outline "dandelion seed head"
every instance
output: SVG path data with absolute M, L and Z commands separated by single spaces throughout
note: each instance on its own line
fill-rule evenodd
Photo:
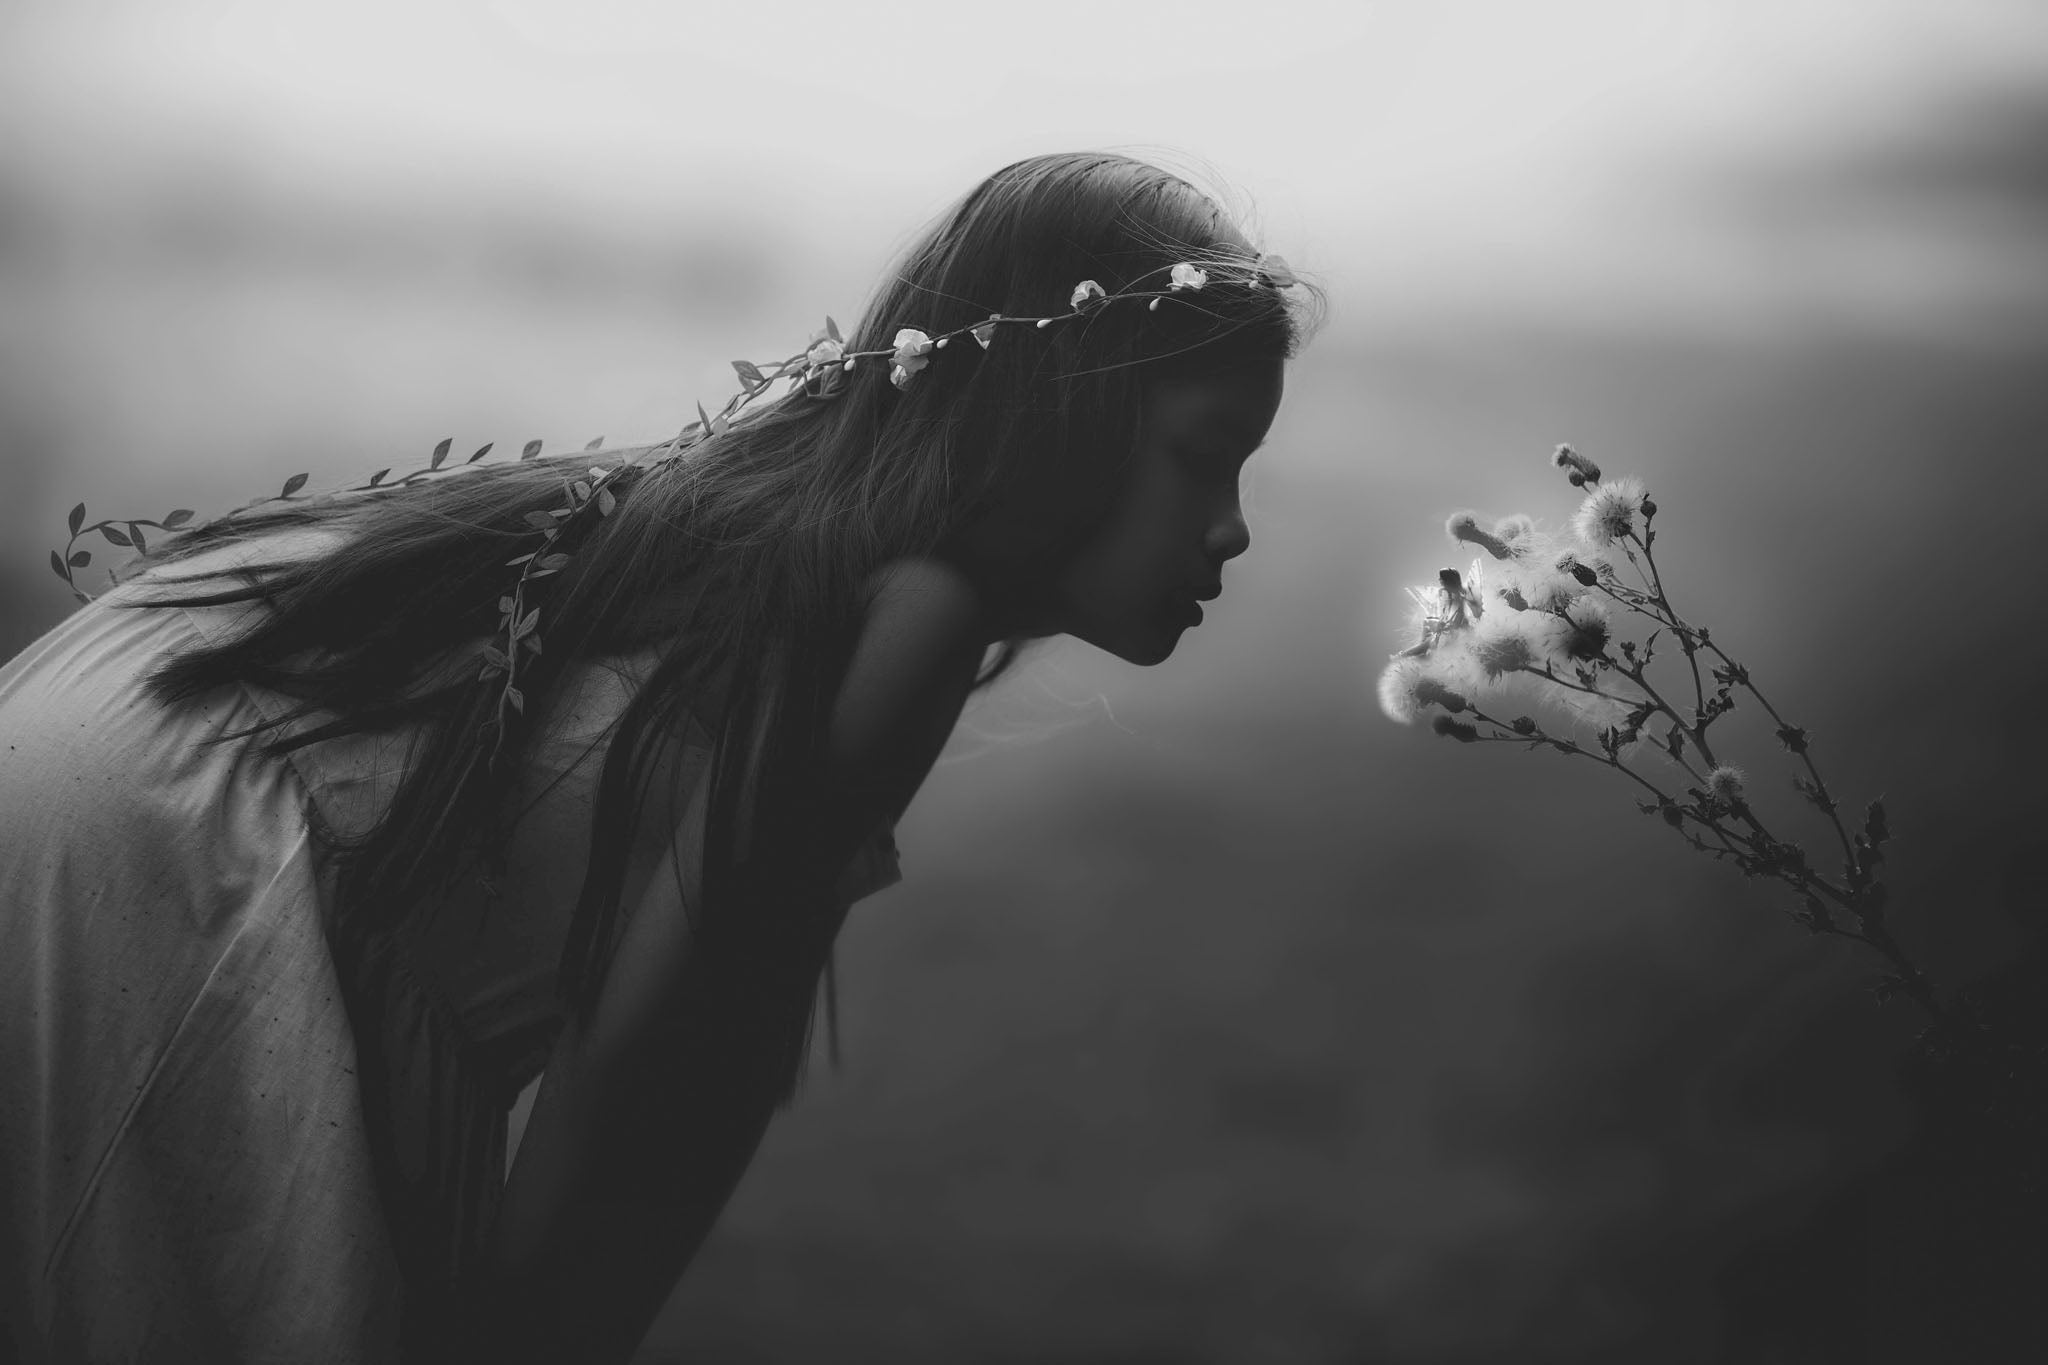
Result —
M 1707 776 L 1707 787 L 1710 794 L 1719 804 L 1733 809 L 1745 801 L 1746 772 L 1733 765 L 1724 764 L 1714 768 Z
M 1491 680 L 1479 662 L 1473 647 L 1474 631 L 1465 630 L 1448 637 L 1432 656 L 1436 676 L 1452 691 L 1465 698 L 1483 697 L 1491 690 Z
M 1612 638 L 1611 616 L 1603 602 L 1582 594 L 1566 603 L 1560 613 L 1550 615 L 1546 623 L 1547 630 L 1542 642 L 1544 654 L 1560 662 L 1578 662 L 1596 658 L 1605 652 Z
M 1439 661 L 1426 657 L 1396 657 L 1381 673 L 1378 692 L 1381 708 L 1390 719 L 1403 724 L 1411 723 L 1424 712 L 1433 708 L 1453 712 L 1465 710 L 1468 704 L 1446 675 Z
M 1384 668 L 1378 681 L 1378 700 L 1383 713 L 1391 720 L 1403 724 L 1412 724 L 1421 705 L 1414 699 L 1412 684 L 1415 675 L 1423 666 L 1423 660 L 1398 656 Z
M 1625 478 L 1597 486 L 1583 501 L 1573 520 L 1573 530 L 1580 540 L 1597 549 L 1605 549 L 1635 533 L 1646 493 L 1641 481 L 1631 478 Z
M 1561 576 L 1554 576 L 1549 579 L 1539 597 L 1532 599 L 1532 607 L 1538 610 L 1554 613 L 1565 613 L 1584 596 L 1584 590 L 1574 580 Z
M 1535 537 L 1535 524 L 1532 518 L 1524 514 L 1514 514 L 1498 520 L 1492 529 L 1493 536 L 1508 546 L 1515 557 L 1519 558 L 1526 554 Z
M 1475 662 L 1490 681 L 1536 665 L 1539 653 L 1521 614 L 1495 613 L 1483 621 L 1473 634 L 1471 649 Z

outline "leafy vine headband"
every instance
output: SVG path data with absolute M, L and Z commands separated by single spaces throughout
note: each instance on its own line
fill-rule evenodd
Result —
M 843 391 L 846 378 L 866 361 L 887 360 L 889 379 L 898 389 L 908 389 L 940 349 L 967 335 L 986 352 L 1000 327 L 1027 324 L 1038 329 L 1096 314 L 1115 303 L 1145 299 L 1148 311 L 1157 311 L 1164 300 L 1191 295 L 1210 285 L 1210 271 L 1190 262 L 1171 265 L 1165 287 L 1108 292 L 1094 279 L 1081 280 L 1072 290 L 1066 312 L 1042 317 L 991 315 L 982 321 L 934 336 L 914 327 L 899 328 L 889 349 L 851 351 L 830 315 L 801 352 L 776 362 L 731 361 L 742 387 L 714 417 L 697 404 L 697 417 L 667 441 L 639 453 L 653 455 L 649 471 L 671 466 L 687 449 L 726 430 L 740 410 L 781 380 L 813 400 L 831 400 Z M 526 513 L 525 521 L 541 539 L 534 549 L 505 562 L 520 573 L 498 603 L 500 626 L 495 640 L 481 651 L 479 682 L 501 674 L 505 680 L 494 718 L 495 739 L 490 762 L 494 770 L 512 713 L 524 714 L 525 697 L 517 682 L 523 654 L 541 654 L 540 608 L 528 606 L 528 586 L 563 570 L 571 557 L 559 547 L 565 532 L 594 506 L 598 518 L 610 515 L 617 502 L 610 485 L 637 462 L 637 454 L 610 468 L 592 466 L 587 478 L 571 479 L 561 508 Z M 70 538 L 64 551 L 51 551 L 51 569 L 69 585 L 80 604 L 93 600 L 73 578 L 73 570 L 90 565 L 91 552 L 75 548 L 79 538 L 98 531 L 110 544 L 147 553 L 146 527 L 168 532 L 184 529 L 194 514 L 190 509 L 173 510 L 161 520 L 115 519 L 85 525 L 85 504 L 79 503 L 68 516 Z M 388 482 L 389 468 L 374 473 L 368 482 L 339 492 L 380 492 L 407 486 L 443 470 L 453 438 L 438 442 L 428 466 Z M 1253 288 L 1288 289 L 1298 282 L 1284 258 L 1266 253 L 1252 262 L 1242 282 Z M 280 494 L 239 508 L 295 498 L 309 476 L 302 472 L 289 477 Z M 530 440 L 518 458 L 528 460 L 540 455 L 542 441 Z M 489 442 L 463 462 L 473 466 L 494 448 Z M 601 436 L 584 447 L 591 452 L 603 445 Z

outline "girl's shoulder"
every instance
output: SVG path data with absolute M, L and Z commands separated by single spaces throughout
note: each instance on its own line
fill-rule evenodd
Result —
M 156 560 L 114 572 L 115 586 L 99 596 L 102 601 L 145 599 L 150 588 L 169 594 L 186 580 L 207 580 L 196 585 L 202 589 L 216 585 L 214 577 L 246 566 L 298 563 L 335 552 L 347 544 L 348 534 L 330 525 L 280 528 L 211 546 L 171 560 Z
M 884 622 L 892 628 L 937 636 L 957 637 L 979 626 L 983 609 L 982 595 L 964 571 L 945 560 L 931 555 L 892 559 L 873 570 L 864 581 L 861 595 L 868 623 Z

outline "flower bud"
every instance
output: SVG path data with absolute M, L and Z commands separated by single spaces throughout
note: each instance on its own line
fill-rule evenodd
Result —
M 1466 723 L 1460 722 L 1447 715 L 1439 715 L 1433 720 L 1432 729 L 1437 735 L 1449 737 L 1464 743 L 1475 742 L 1479 737 L 1476 727 Z
M 1642 503 L 1647 500 L 1647 494 L 1639 480 L 1624 478 L 1601 486 L 1589 493 L 1573 518 L 1573 528 L 1576 536 L 1587 545 L 1603 549 L 1625 540 L 1635 538 L 1638 534 L 1636 520 Z
M 1596 571 L 1580 562 L 1574 555 L 1566 554 L 1559 559 L 1556 566 L 1559 571 L 1567 574 L 1583 586 L 1591 587 L 1598 583 L 1598 575 Z
M 1466 710 L 1469 704 L 1463 696 L 1434 679 L 1424 676 L 1413 683 L 1412 692 L 1415 699 L 1420 705 L 1434 705 L 1454 714 Z
M 1597 464 L 1583 456 L 1568 444 L 1560 444 L 1553 453 L 1552 462 L 1554 466 L 1568 471 L 1568 477 L 1575 487 L 1583 486 L 1587 483 L 1597 483 L 1601 481 L 1601 472 Z
M 1453 515 L 1446 523 L 1446 531 L 1453 540 L 1472 543 L 1484 548 L 1495 559 L 1505 560 L 1512 557 L 1512 552 L 1508 545 L 1498 537 L 1481 529 L 1474 514 L 1468 511 L 1462 511 Z

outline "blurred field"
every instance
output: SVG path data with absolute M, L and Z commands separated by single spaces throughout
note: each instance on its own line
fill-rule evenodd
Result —
M 900 832 L 907 882 L 860 906 L 841 955 L 847 1061 L 782 1122 L 644 1354 L 647 1361 L 1808 1361 L 1855 1306 L 1757 1279 L 1764 1248 L 1912 1139 L 1896 1066 L 1915 1021 L 1868 998 L 1866 964 L 1793 928 L 1775 899 L 1696 859 L 1587 764 L 1447 744 L 1385 722 L 1371 696 L 1411 583 L 1454 561 L 1440 522 L 1455 507 L 1563 520 L 1573 503 L 1544 458 L 1563 439 L 1655 491 L 1668 582 L 1815 736 L 1830 782 L 1857 801 L 1884 793 L 1897 834 L 1894 903 L 1903 938 L 1943 982 L 2039 972 L 2044 742 L 2026 706 L 2048 660 L 2034 599 L 2048 442 L 2048 102 L 2003 88 L 1828 160 L 1698 164 L 1642 190 L 1645 231 L 1697 204 L 1710 219 L 1656 268 L 1642 242 L 1560 258 L 1558 279 L 1463 241 L 1389 261 L 1321 228 L 1288 253 L 1332 286 L 1332 324 L 1302 362 L 1253 481 L 1253 543 L 1205 625 L 1156 671 L 1064 645 L 975 705 Z M 399 180 L 205 137 L 117 135 L 71 116 L 51 141 L 14 122 L 0 152 L 0 656 L 10 655 L 70 608 L 45 562 L 74 501 L 101 515 L 224 510 L 302 470 L 337 485 L 433 446 L 652 439 L 728 391 L 728 356 L 780 354 L 829 308 L 850 317 L 886 251 L 944 196 L 858 212 L 895 225 L 819 245 L 798 186 L 712 169 L 704 201 L 603 202 L 522 182 L 517 162 Z M 1782 785 L 1773 744 L 1750 742 L 1746 761 Z

